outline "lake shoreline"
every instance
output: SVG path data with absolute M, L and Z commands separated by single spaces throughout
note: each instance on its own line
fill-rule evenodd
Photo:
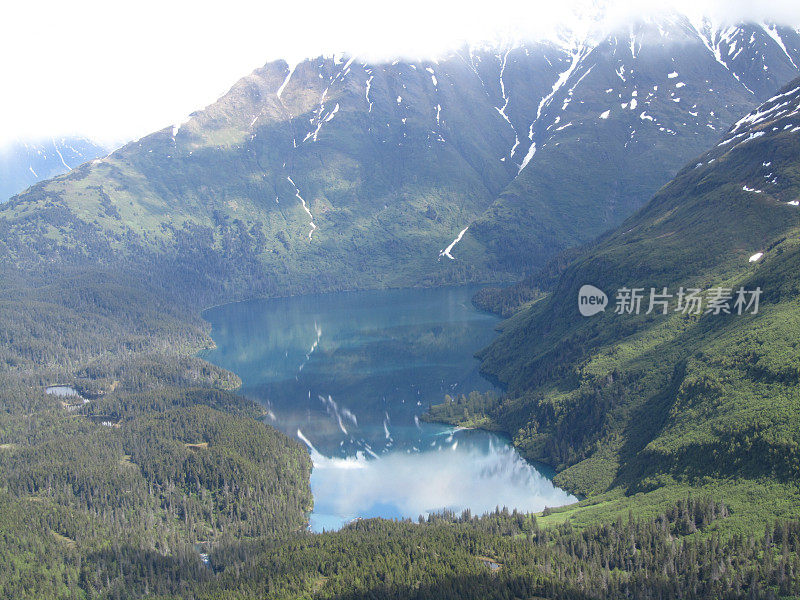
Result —
M 425 407 L 441 401 L 445 395 L 496 389 L 479 371 L 475 353 L 496 338 L 499 316 L 477 309 L 471 300 L 478 285 L 457 286 L 352 291 L 237 302 L 204 311 L 216 349 L 203 351 L 200 357 L 239 376 L 243 386 L 237 392 L 263 405 L 273 426 L 306 444 L 314 464 L 310 477 L 315 504 L 308 517 L 312 531 L 337 529 L 358 518 L 412 519 L 444 510 L 460 511 L 469 507 L 475 515 L 492 511 L 498 504 L 528 512 L 570 503 L 575 497 L 551 483 L 551 469 L 523 459 L 507 434 L 497 429 L 440 423 L 427 420 Z

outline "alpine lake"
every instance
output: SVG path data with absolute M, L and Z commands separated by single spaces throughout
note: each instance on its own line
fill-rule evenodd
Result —
M 239 393 L 266 406 L 267 422 L 307 445 L 314 465 L 311 482 L 315 502 L 309 525 L 313 531 L 334 530 L 357 518 L 413 518 L 445 509 L 483 514 L 501 506 L 528 512 L 575 502 L 576 498 L 553 485 L 546 469 L 523 460 L 506 439 L 491 432 L 455 428 L 419 420 L 431 404 L 441 403 L 445 396 L 493 389 L 492 384 L 480 375 L 475 353 L 494 339 L 498 317 L 479 311 L 470 303 L 476 287 L 351 292 L 243 302 L 211 308 L 203 314 L 211 324 L 216 348 L 200 354 L 204 359 L 239 374 L 243 383 Z

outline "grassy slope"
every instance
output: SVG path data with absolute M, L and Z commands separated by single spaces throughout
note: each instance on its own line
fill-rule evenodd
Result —
M 590 498 L 591 509 L 570 509 L 568 513 L 579 521 L 591 521 L 627 505 L 659 505 L 694 487 L 724 491 L 726 500 L 737 504 L 743 523 L 800 509 L 800 494 L 797 489 L 800 400 L 797 366 L 800 356 L 797 340 L 800 212 L 787 203 L 800 198 L 800 138 L 786 126 L 800 123 L 798 116 L 772 113 L 750 126 L 732 143 L 716 148 L 684 170 L 640 212 L 586 250 L 564 271 L 551 293 L 508 319 L 498 340 L 482 352 L 483 368 L 507 386 L 507 399 L 486 411 L 494 423 L 512 434 L 515 442 L 528 457 L 553 464 L 559 472 L 555 481 Z M 637 317 L 606 314 L 587 319 L 577 313 L 577 289 L 586 282 L 599 286 L 611 295 L 620 287 L 700 287 L 762 288 L 764 292 L 759 315 L 731 316 L 641 315 Z M 766 134 L 731 149 L 736 143 L 761 130 Z M 795 82 L 789 110 L 800 102 Z M 759 250 L 766 254 L 753 264 L 747 259 Z M 743 186 L 765 190 L 761 195 L 743 190 Z M 566 513 L 556 513 L 551 520 L 561 520 Z M 767 106 L 780 105 L 786 97 Z

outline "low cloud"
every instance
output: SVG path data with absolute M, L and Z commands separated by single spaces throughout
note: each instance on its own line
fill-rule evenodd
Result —
M 372 60 L 401 56 L 435 56 L 466 42 L 489 42 L 500 39 L 549 37 L 566 26 L 577 34 L 597 26 L 610 27 L 630 19 L 667 10 L 709 15 L 718 21 L 756 20 L 800 25 L 800 6 L 795 0 L 765 3 L 723 0 L 656 2 L 566 0 L 558 3 L 511 0 L 501 3 L 432 2 L 417 0 L 383 4 L 365 0 L 345 0 L 341 2 L 270 3 L 233 0 L 223 3 L 143 1 L 110 3 L 93 0 L 89 2 L 18 2 L 0 9 L 0 76 L 5 92 L 0 100 L 0 144 L 14 138 L 31 138 L 78 133 L 110 144 L 132 139 L 182 120 L 188 113 L 214 101 L 240 77 L 271 59 L 286 58 L 293 62 L 307 56 L 347 51 Z

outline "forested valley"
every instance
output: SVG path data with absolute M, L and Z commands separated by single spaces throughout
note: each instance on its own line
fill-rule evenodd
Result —
M 745 57 L 753 93 L 690 22 L 676 21 L 675 34 L 692 43 L 679 72 L 663 43 L 642 63 L 642 85 L 619 62 L 637 60 L 636 49 L 612 36 L 583 54 L 545 45 L 516 49 L 519 64 L 551 78 L 517 75 L 527 91 L 514 122 L 526 118 L 528 156 L 541 152 L 529 169 L 511 162 L 520 139 L 506 109 L 505 58 L 452 55 L 440 75 L 447 108 L 441 116 L 440 82 L 432 69 L 405 63 L 382 64 L 372 102 L 372 67 L 337 58 L 306 61 L 282 101 L 281 93 L 294 72 L 281 60 L 260 69 L 184 126 L 169 127 L 25 191 L 0 207 L 0 597 L 17 600 L 326 598 L 331 599 L 732 599 L 800 597 L 800 343 L 800 159 L 800 79 L 771 94 L 797 67 L 766 25 L 728 34 L 772 44 L 772 60 Z M 220 303 L 357 289 L 468 283 L 491 283 L 476 295 L 474 305 L 505 317 L 495 341 L 479 353 L 482 372 L 502 389 L 484 394 L 462 389 L 431 406 L 423 420 L 498 431 L 530 462 L 555 471 L 554 483 L 580 498 L 575 504 L 525 515 L 501 506 L 487 515 L 434 512 L 417 520 L 358 519 L 336 532 L 310 533 L 312 460 L 308 448 L 266 423 L 266 408 L 239 393 L 240 377 L 197 357 L 214 343 L 201 311 Z M 765 291 L 759 314 L 603 314 L 587 320 L 574 310 L 578 288 L 586 282 L 612 288 L 741 286 Z M 498 90 L 487 94 L 481 74 L 501 77 Z M 341 103 L 324 109 L 329 85 Z M 645 154 L 631 142 L 639 129 Z M 676 177 L 641 206 L 684 163 Z

